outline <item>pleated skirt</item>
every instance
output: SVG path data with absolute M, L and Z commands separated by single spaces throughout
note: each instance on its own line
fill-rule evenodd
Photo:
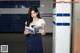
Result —
M 42 35 L 39 33 L 35 33 L 37 34 L 27 34 L 26 37 L 26 53 L 43 53 L 43 48 L 42 39 Z

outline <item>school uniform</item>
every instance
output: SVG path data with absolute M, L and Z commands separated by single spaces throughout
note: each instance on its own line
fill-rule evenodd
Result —
M 43 23 L 45 26 L 45 22 L 44 19 L 38 19 L 35 23 L 35 24 L 30 23 L 29 27 L 31 28 L 29 29 L 33 28 L 32 29 L 32 31 L 30 30 L 31 31 L 32 33 L 31 34 L 27 34 L 26 37 L 26 53 L 43 53 L 43 49 L 42 38 L 42 34 L 40 33 L 38 33 L 38 31 Z M 39 27 L 34 27 L 34 26 L 38 26 Z M 25 23 L 27 23 L 26 21 Z M 35 30 L 33 30 L 33 29 L 34 29 Z

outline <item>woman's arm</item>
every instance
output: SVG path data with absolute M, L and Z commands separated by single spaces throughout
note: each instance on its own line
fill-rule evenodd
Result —
M 43 23 L 40 30 L 39 28 L 39 33 L 42 33 L 40 34 L 45 35 L 46 34 L 45 29 L 45 25 Z
M 24 34 L 26 34 L 26 35 L 30 33 L 32 32 L 28 31 L 28 28 L 30 27 L 25 26 Z

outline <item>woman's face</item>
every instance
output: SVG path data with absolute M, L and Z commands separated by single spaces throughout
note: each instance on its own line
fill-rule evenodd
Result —
M 31 12 L 31 16 L 32 18 L 36 18 L 38 13 L 32 10 Z

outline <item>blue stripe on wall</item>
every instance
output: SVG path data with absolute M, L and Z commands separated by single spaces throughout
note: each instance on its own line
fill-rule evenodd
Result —
M 57 13 L 55 14 L 52 15 L 61 16 L 70 16 L 70 13 Z
M 58 26 L 70 26 L 70 23 L 55 23 L 53 20 L 53 24 L 57 25 Z

